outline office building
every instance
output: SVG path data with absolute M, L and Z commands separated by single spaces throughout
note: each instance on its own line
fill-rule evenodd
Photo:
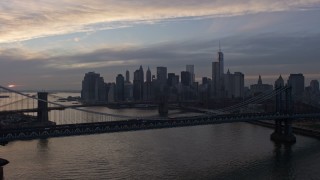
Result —
M 255 96 L 256 95 L 261 94 L 259 93 L 264 93 L 270 91 L 274 90 L 273 89 L 273 86 L 268 84 L 264 84 L 262 83 L 262 79 L 260 75 L 259 76 L 258 83 L 256 84 L 251 85 L 250 88 L 251 94 Z
M 96 103 L 105 102 L 107 98 L 106 89 L 103 77 L 100 77 L 100 74 L 92 72 L 87 72 L 89 73 L 86 73 L 82 82 L 81 98 L 84 102 L 89 103 Z
M 126 78 L 125 82 L 130 82 L 130 74 L 128 70 L 126 72 Z
M 118 74 L 116 78 L 116 100 L 119 101 L 124 101 L 124 78 L 122 74 Z
M 290 74 L 290 75 L 287 82 L 288 86 L 291 86 L 292 88 L 292 94 L 295 98 L 295 100 L 301 100 L 304 90 L 305 86 L 305 80 L 303 74 L 299 73 L 301 74 Z
M 165 86 L 167 82 L 167 67 L 157 67 L 157 81 L 160 86 Z
M 190 78 L 191 76 L 190 81 L 191 86 L 195 81 L 194 66 L 195 65 L 186 65 L 186 71 L 190 73 Z

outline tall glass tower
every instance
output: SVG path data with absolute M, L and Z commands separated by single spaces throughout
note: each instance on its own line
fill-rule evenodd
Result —
M 224 55 L 222 51 L 221 52 L 220 40 L 219 42 L 219 47 L 218 56 L 218 60 L 220 68 L 220 76 L 223 77 L 224 73 Z

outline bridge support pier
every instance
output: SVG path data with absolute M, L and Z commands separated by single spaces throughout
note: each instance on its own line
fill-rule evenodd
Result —
M 292 144 L 296 142 L 296 138 L 292 132 L 292 121 L 288 119 L 284 119 L 286 120 L 275 120 L 275 130 L 271 135 L 271 140 L 275 142 L 285 143 Z
M 38 92 L 38 105 L 37 118 L 39 122 L 47 122 L 49 121 L 48 114 L 48 102 L 47 104 L 48 97 L 48 93 L 46 92 Z
M 163 102 L 159 103 L 158 111 L 160 116 L 167 116 L 168 114 L 168 103 L 166 102 Z
M 4 159 L 0 158 L 0 180 L 3 180 L 4 178 L 3 166 L 4 166 L 10 162 Z
M 276 141 L 274 142 L 290 143 L 294 143 L 296 142 L 296 138 L 293 133 L 292 130 L 292 119 L 277 119 L 279 120 L 275 120 L 275 129 L 274 133 L 271 134 L 271 140 Z M 286 88 L 284 93 L 282 92 L 278 93 L 276 96 L 276 112 L 281 114 L 285 113 L 288 114 L 292 114 L 293 110 L 292 89 L 293 88 L 290 87 Z M 284 88 L 281 86 L 276 88 L 279 89 L 277 90 Z

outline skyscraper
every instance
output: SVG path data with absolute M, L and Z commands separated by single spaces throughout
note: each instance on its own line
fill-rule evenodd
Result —
M 221 82 L 220 84 L 221 80 L 220 71 L 220 66 L 219 62 L 212 62 L 212 88 L 213 86 L 212 91 L 213 98 L 214 97 L 219 97 L 221 93 L 220 94 L 221 88 Z
M 134 72 L 133 87 L 133 97 L 135 101 L 138 101 L 142 99 L 141 95 L 142 89 L 140 77 L 140 72 L 141 71 L 137 70 Z
M 148 69 L 146 73 L 146 82 L 151 82 L 151 72 L 148 66 Z
M 181 83 L 186 86 L 190 86 L 190 81 L 191 77 L 190 73 L 186 71 L 182 71 L 181 74 Z
M 220 69 L 219 67 L 220 71 L 220 76 L 222 77 L 224 74 L 224 55 L 222 51 L 221 50 L 220 42 L 219 40 L 219 44 L 218 59 L 219 65 Z
M 299 73 L 300 74 L 290 74 L 288 81 L 288 83 L 287 84 L 292 87 L 292 95 L 298 100 L 300 100 L 302 97 L 304 91 L 305 85 L 304 77 L 303 74 Z
M 168 73 L 168 81 L 167 82 L 168 86 L 170 86 L 171 87 L 173 83 L 174 82 L 172 82 L 175 76 L 175 73 Z
M 125 82 L 130 82 L 130 74 L 128 70 L 126 72 L 126 78 Z
M 311 87 L 312 92 L 319 92 L 319 81 L 317 80 L 311 80 L 310 85 L 310 89 Z
M 193 82 L 195 82 L 194 66 L 195 65 L 186 65 L 186 71 L 190 73 L 191 78 L 190 81 L 191 79 L 190 83 L 192 86 Z
M 92 72 L 87 72 L 89 73 L 86 73 L 82 82 L 81 98 L 84 102 L 89 103 L 93 103 L 102 102 L 106 101 L 107 97 L 106 96 L 106 89 L 103 77 L 100 77 L 100 74 Z
M 151 73 L 149 66 L 148 69 L 146 73 L 146 82 L 144 83 L 143 90 L 143 98 L 145 101 L 149 101 L 151 100 L 152 92 L 152 88 Z
M 244 97 L 244 74 L 240 72 L 235 72 L 234 75 L 234 82 L 235 80 L 234 84 L 235 82 L 234 89 L 235 87 L 234 92 L 234 97 L 239 98 L 239 97 L 242 98 Z
M 157 80 L 160 86 L 164 86 L 167 82 L 167 67 L 157 67 Z
M 280 75 L 278 79 L 275 81 L 274 88 L 277 88 L 285 86 L 284 85 L 284 81 L 281 75 Z
M 141 82 L 143 85 L 144 81 L 144 72 L 141 64 L 139 69 L 140 75 L 139 74 Z
M 124 78 L 122 74 L 118 74 L 118 76 L 116 78 L 116 100 L 119 101 L 124 101 Z

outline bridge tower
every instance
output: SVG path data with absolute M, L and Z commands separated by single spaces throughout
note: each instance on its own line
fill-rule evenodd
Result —
M 38 105 L 37 118 L 39 122 L 47 122 L 49 121 L 48 114 L 48 101 L 47 103 L 48 97 L 48 93 L 46 92 L 38 92 Z
M 5 159 L 0 158 L 0 180 L 3 180 L 4 178 L 3 166 L 4 166 L 9 163 L 9 161 Z
M 162 116 L 167 116 L 168 114 L 168 101 L 166 95 L 162 94 L 160 97 L 162 98 L 159 99 L 158 112 L 161 117 Z
M 275 122 L 275 130 L 271 135 L 271 140 L 276 141 L 274 142 L 290 143 L 294 143 L 296 142 L 296 138 L 294 135 L 292 131 L 292 118 L 287 118 L 285 119 L 276 119 Z M 277 114 L 281 114 L 292 115 L 293 111 L 293 105 L 294 103 L 292 97 L 292 89 L 291 87 L 287 87 L 285 88 L 285 92 L 281 92 L 282 87 L 280 86 L 275 89 L 281 91 L 276 96 L 276 112 Z

